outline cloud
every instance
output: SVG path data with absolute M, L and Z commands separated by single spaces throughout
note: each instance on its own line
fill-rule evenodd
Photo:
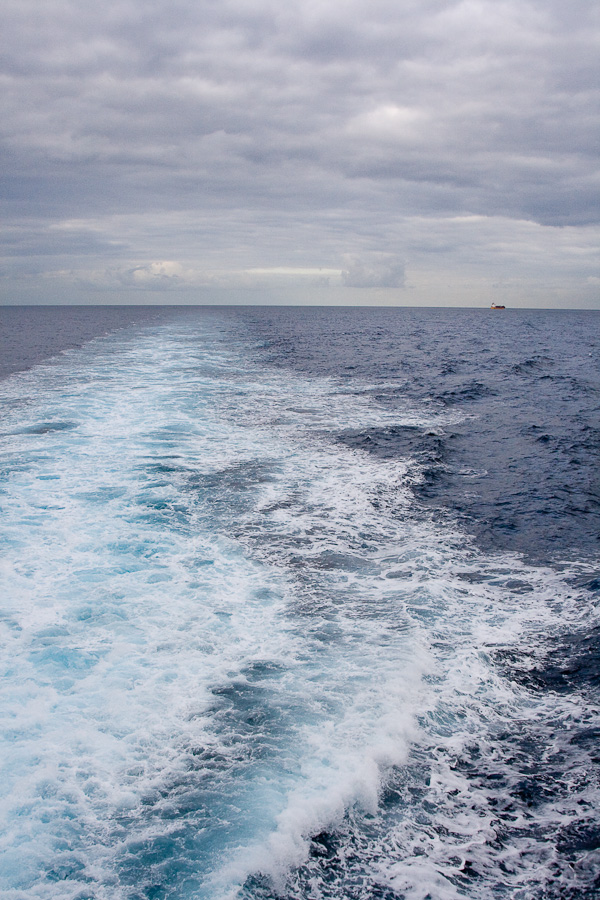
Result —
M 368 259 L 362 259 L 350 257 L 347 261 L 347 266 L 342 273 L 343 284 L 348 287 L 359 288 L 402 288 L 405 284 L 405 272 L 404 265 L 392 256 L 381 254 L 371 254 Z
M 57 269 L 46 272 L 47 277 L 55 281 L 61 282 L 101 291 L 111 291 L 118 289 L 129 291 L 187 291 L 191 288 L 215 286 L 219 279 L 210 273 L 188 267 L 177 261 L 156 260 L 147 262 L 134 264 L 116 265 L 94 269 L 79 268 L 75 269 Z
M 162 290 L 177 286 L 185 280 L 185 273 L 181 264 L 173 261 L 156 261 L 128 269 L 122 276 L 122 280 L 125 284 L 142 287 L 146 289 Z
M 578 0 L 567 5 L 551 0 L 343 0 L 283 4 L 270 0 L 179 0 L 175 8 L 164 0 L 117 0 L 93 7 L 70 0 L 47 0 L 42 9 L 31 0 L 6 0 L 2 35 L 0 185 L 11 242 L 4 269 L 17 257 L 55 255 L 60 262 L 49 271 L 121 271 L 121 286 L 152 290 L 196 284 L 203 273 L 275 268 L 343 270 L 345 287 L 401 288 L 406 272 L 422 267 L 424 256 L 464 263 L 470 258 L 461 221 L 475 214 L 510 241 L 510 222 L 530 222 L 550 229 L 599 228 L 597 44 L 600 29 L 594 5 Z M 477 241 L 468 265 L 498 267 L 505 253 Z M 160 269 L 160 260 L 179 260 L 182 271 Z M 564 260 L 547 255 L 543 265 L 562 267 Z M 72 220 L 88 224 L 72 231 L 59 226 Z

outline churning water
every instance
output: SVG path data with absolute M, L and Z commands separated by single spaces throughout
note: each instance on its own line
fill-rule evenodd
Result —
M 7 900 L 276 900 L 445 900 L 449 898 L 579 898 L 600 896 L 600 762 L 598 573 L 599 322 L 593 313 L 402 310 L 100 310 L 7 310 L 13 358 L 0 385 L 1 401 L 1 793 L 0 886 Z

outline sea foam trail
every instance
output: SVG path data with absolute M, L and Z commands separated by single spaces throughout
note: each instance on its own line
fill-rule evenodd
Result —
M 330 379 L 308 379 L 264 366 L 244 338 L 216 320 L 110 336 L 3 383 L 7 412 L 3 428 L 3 660 L 2 886 L 8 898 L 211 898 L 275 896 L 357 898 L 376 890 L 395 896 L 504 896 L 523 877 L 542 885 L 557 875 L 544 840 L 577 817 L 572 803 L 548 797 L 537 830 L 528 827 L 524 806 L 497 813 L 502 784 L 518 782 L 526 728 L 547 746 L 549 718 L 594 723 L 582 700 L 535 697 L 494 665 L 493 654 L 507 654 L 570 620 L 576 628 L 590 625 L 565 577 L 526 566 L 515 558 L 480 558 L 451 522 L 419 512 L 408 486 L 420 473 L 410 460 L 381 460 L 349 448 L 336 438 L 350 429 L 407 424 L 443 430 L 445 418 L 411 406 L 392 411 Z M 567 744 L 564 758 L 585 765 L 585 747 Z M 579 786 L 576 801 L 594 802 L 595 786 Z M 487 761 L 474 776 L 476 754 Z
M 278 400 L 286 386 L 253 385 L 219 341 L 204 334 L 201 351 L 184 336 L 162 332 L 128 344 L 113 337 L 4 384 L 17 406 L 5 424 L 4 579 L 7 589 L 4 617 L 6 675 L 2 708 L 5 715 L 5 890 L 57 897 L 92 883 L 97 896 L 129 896 L 164 880 L 195 897 L 231 889 L 218 874 L 224 866 L 252 865 L 262 845 L 276 870 L 303 859 L 307 835 L 342 814 L 350 803 L 376 806 L 381 768 L 403 758 L 420 665 L 402 630 L 390 655 L 370 660 L 387 627 L 366 618 L 361 627 L 326 597 L 300 596 L 285 566 L 248 552 L 252 537 L 247 511 L 272 503 L 278 479 L 302 493 L 311 477 L 308 448 L 291 444 L 282 425 L 276 450 L 246 400 L 250 395 L 255 407 Z M 335 460 L 322 461 L 322 482 L 311 490 L 327 490 Z M 236 532 L 241 525 L 250 532 L 246 544 Z M 291 605 L 307 608 L 289 616 Z

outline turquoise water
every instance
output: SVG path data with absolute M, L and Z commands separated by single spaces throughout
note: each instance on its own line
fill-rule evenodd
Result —
M 1 851 L 0 886 L 8 900 L 39 898 L 179 898 L 399 898 L 585 896 L 595 876 L 598 790 L 592 737 L 599 727 L 593 677 L 573 690 L 533 683 L 548 673 L 547 653 L 567 634 L 593 634 L 598 625 L 589 587 L 597 570 L 589 553 L 554 564 L 529 561 L 511 549 L 485 551 L 451 510 L 418 499 L 430 463 L 412 447 L 403 453 L 379 453 L 357 447 L 356 435 L 422 434 L 441 438 L 474 418 L 473 408 L 427 401 L 398 389 L 391 404 L 365 372 L 346 378 L 327 371 L 309 374 L 278 359 L 253 324 L 215 313 L 132 325 L 89 340 L 2 381 L 2 524 Z

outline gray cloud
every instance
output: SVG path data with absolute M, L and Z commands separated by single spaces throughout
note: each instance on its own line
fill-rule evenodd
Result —
M 404 265 L 393 257 L 386 254 L 373 254 L 367 259 L 350 258 L 347 262 L 347 268 L 342 271 L 343 284 L 348 287 L 363 288 L 403 288 L 405 283 L 405 274 Z
M 176 261 L 186 270 L 290 266 L 339 269 L 346 287 L 399 288 L 406 275 L 436 258 L 446 267 L 466 258 L 458 219 L 475 215 L 493 222 L 492 230 L 510 243 L 511 223 L 532 222 L 545 227 L 546 268 L 572 272 L 573 255 L 556 260 L 553 228 L 599 226 L 597 44 L 600 29 L 595 8 L 587 2 L 456 0 L 354 0 L 284 4 L 268 1 L 118 0 L 94 7 L 71 0 L 48 0 L 43 5 L 7 0 L 3 11 L 1 189 L 11 242 L 6 257 L 54 254 L 61 260 L 57 271 L 147 271 L 156 275 L 131 281 L 136 286 L 173 285 L 173 276 L 156 276 L 161 259 Z M 495 247 L 478 243 L 470 264 L 495 269 L 502 261 Z M 582 284 L 599 271 L 587 252 L 580 255 Z M 429 219 L 430 233 L 413 222 Z M 127 278 L 109 283 L 126 288 Z

